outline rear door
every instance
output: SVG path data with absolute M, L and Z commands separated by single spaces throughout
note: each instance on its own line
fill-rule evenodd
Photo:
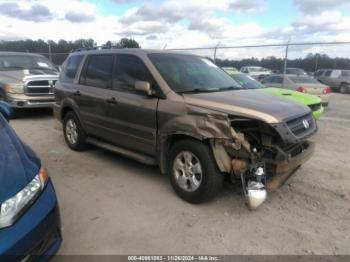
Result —
M 156 150 L 157 110 L 158 98 L 150 97 L 143 93 L 135 90 L 134 86 L 136 81 L 146 81 L 150 83 L 153 89 L 158 89 L 157 84 L 149 71 L 141 59 L 136 56 L 120 54 L 116 56 L 113 79 L 112 89 L 108 92 L 110 101 L 116 101 L 108 105 L 108 128 L 113 134 L 111 137 L 113 143 L 122 147 L 150 155 L 154 155 Z
M 75 100 L 79 108 L 80 116 L 87 133 L 103 138 L 106 131 L 107 121 L 107 115 L 109 91 L 111 87 L 114 58 L 113 54 L 104 54 L 102 55 L 89 55 L 86 60 L 80 76 L 78 90 L 75 94 Z

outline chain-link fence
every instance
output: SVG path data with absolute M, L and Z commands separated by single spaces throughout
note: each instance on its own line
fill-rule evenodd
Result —
M 176 48 L 167 50 L 179 51 L 207 57 L 211 59 L 220 66 L 229 66 L 239 69 L 243 66 L 261 66 L 276 71 L 285 72 L 286 68 L 301 68 L 308 72 L 314 72 L 319 69 L 350 69 L 350 42 L 325 42 L 303 43 L 289 43 L 281 44 L 249 45 L 235 46 L 222 46 L 219 44 L 213 47 L 187 48 Z
M 285 72 L 286 68 L 301 68 L 308 72 L 314 72 L 319 69 L 350 69 L 350 42 L 325 42 L 303 43 L 289 43 L 276 44 L 250 45 L 224 46 L 219 44 L 212 47 L 178 48 L 165 49 L 194 54 L 210 58 L 219 66 L 234 67 L 239 70 L 242 66 L 261 66 L 274 71 Z M 39 54 L 44 55 L 56 65 L 61 65 L 69 54 L 69 52 L 64 52 L 60 53 L 47 51 L 49 52 Z

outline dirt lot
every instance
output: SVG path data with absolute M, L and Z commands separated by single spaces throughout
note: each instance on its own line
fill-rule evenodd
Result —
M 27 112 L 21 119 L 13 120 L 12 124 L 19 136 L 35 150 L 48 168 L 55 185 L 61 209 L 64 241 L 60 251 L 61 254 L 315 254 L 350 254 L 350 161 L 349 157 L 350 139 L 350 95 L 335 94 L 325 115 L 319 122 L 319 131 L 315 138 L 317 142 L 316 154 L 278 192 L 270 194 L 267 201 L 256 211 L 247 211 L 239 185 L 226 184 L 221 194 L 212 202 L 200 205 L 192 205 L 183 201 L 175 195 L 166 176 L 162 176 L 157 168 L 145 166 L 136 162 L 100 149 L 94 148 L 82 153 L 72 152 L 65 144 L 60 125 L 53 118 L 50 112 Z

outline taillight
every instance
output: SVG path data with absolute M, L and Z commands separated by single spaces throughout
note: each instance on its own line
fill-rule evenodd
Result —
M 331 88 L 330 87 L 326 87 L 325 89 L 324 87 L 323 94 L 327 94 L 332 92 Z
M 307 92 L 305 88 L 300 86 L 300 87 L 297 88 L 296 91 L 304 93 L 308 93 Z

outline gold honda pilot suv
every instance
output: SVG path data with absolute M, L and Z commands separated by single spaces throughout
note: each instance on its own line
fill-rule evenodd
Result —
M 63 131 L 67 145 L 74 150 L 84 150 L 87 144 L 95 145 L 129 157 L 146 164 L 159 166 L 162 173 L 167 173 L 175 192 L 186 201 L 193 203 L 199 203 L 213 198 L 221 188 L 225 176 L 229 176 L 232 180 L 240 180 L 249 207 L 254 210 L 266 199 L 267 191 L 276 189 L 307 160 L 311 157 L 314 151 L 314 143 L 308 140 L 317 130 L 317 126 L 308 107 L 294 103 L 286 99 L 272 96 L 259 90 L 247 90 L 243 88 L 228 75 L 209 60 L 198 56 L 165 51 L 134 49 L 109 49 L 107 50 L 82 50 L 71 53 L 63 65 L 61 73 L 55 89 L 55 101 L 54 110 L 56 118 L 63 123 Z

